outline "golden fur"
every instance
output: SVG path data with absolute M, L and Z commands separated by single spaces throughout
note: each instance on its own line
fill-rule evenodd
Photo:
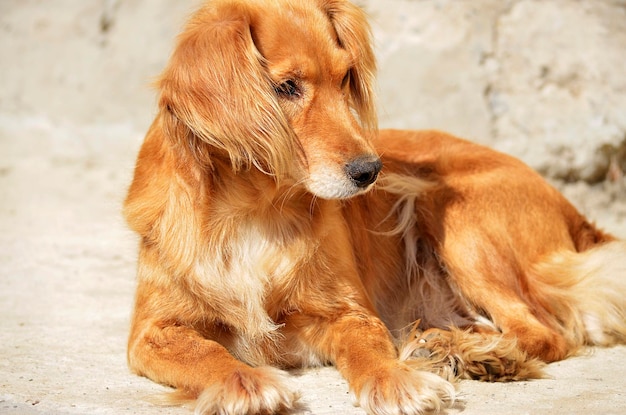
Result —
M 440 132 L 377 131 L 372 90 L 375 65 L 365 13 L 344 0 L 211 0 L 190 19 L 159 82 L 159 111 L 140 152 L 124 211 L 129 224 L 140 236 L 137 295 L 128 348 L 128 363 L 134 372 L 178 389 L 180 395 L 197 399 L 197 414 L 244 414 L 288 412 L 298 401 L 283 369 L 333 363 L 347 380 L 358 404 L 371 414 L 414 414 L 438 408 L 453 399 L 454 390 L 449 381 L 457 377 L 504 380 L 539 376 L 541 363 L 563 359 L 587 344 L 608 345 L 625 340 L 626 245 L 592 226 L 560 194 L 518 160 Z M 385 167 L 375 185 L 380 168 L 379 154 Z

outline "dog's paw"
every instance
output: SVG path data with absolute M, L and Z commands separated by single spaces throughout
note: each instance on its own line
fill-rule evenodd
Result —
M 445 405 L 454 400 L 455 390 L 452 384 L 432 373 L 414 370 L 403 364 L 398 364 L 390 368 L 379 371 L 366 380 L 357 395 L 355 404 L 363 408 L 368 414 L 381 415 L 416 415 L 439 410 Z
M 530 357 L 518 347 L 516 339 L 508 339 L 500 335 L 479 333 L 457 329 L 444 330 L 430 329 L 422 333 L 418 332 L 413 340 L 405 344 L 401 352 L 401 357 L 408 365 L 433 372 L 449 380 L 457 378 L 487 381 L 499 381 L 522 380 L 543 377 L 542 371 L 543 363 L 536 359 Z
M 241 369 L 234 372 L 222 382 L 212 385 L 203 391 L 196 401 L 195 415 L 236 415 L 273 414 L 287 412 L 294 407 L 299 396 L 288 388 L 288 375 L 283 371 L 270 367 L 251 368 Z

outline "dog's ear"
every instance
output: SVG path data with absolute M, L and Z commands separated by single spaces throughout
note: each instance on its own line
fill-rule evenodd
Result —
M 350 84 L 353 108 L 357 112 L 364 128 L 372 130 L 377 130 L 377 120 L 373 88 L 376 69 L 376 61 L 372 46 L 371 32 L 365 12 L 359 7 L 346 0 L 318 0 L 322 8 L 329 17 L 336 32 L 339 45 L 349 52 L 354 64 L 350 73 Z
M 273 84 L 264 68 L 263 59 L 254 44 L 250 29 L 251 10 L 239 2 L 209 2 L 192 17 L 181 34 L 168 64 L 157 84 L 160 91 L 159 108 L 165 114 L 164 121 L 171 124 L 164 127 L 173 135 L 184 136 L 205 164 L 211 165 L 211 157 L 228 157 L 235 171 L 254 166 L 270 174 L 280 177 L 286 174 L 295 155 L 293 134 L 275 96 Z

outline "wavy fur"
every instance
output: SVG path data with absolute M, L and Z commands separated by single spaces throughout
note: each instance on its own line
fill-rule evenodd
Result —
M 344 0 L 211 0 L 190 18 L 158 83 L 160 108 L 140 151 L 124 209 L 129 226 L 140 235 L 136 297 L 128 345 L 128 362 L 133 372 L 177 389 L 173 402 L 195 399 L 197 414 L 248 414 L 289 412 L 298 407 L 298 392 L 291 390 L 285 369 L 333 363 L 348 382 L 356 403 L 372 414 L 418 414 L 442 408 L 454 400 L 453 379 L 513 380 L 540 376 L 541 363 L 562 359 L 588 344 L 609 345 L 625 341 L 626 244 L 596 229 L 538 175 L 513 158 L 439 132 L 381 131 L 377 134 L 372 85 L 376 66 L 364 11 Z M 382 160 L 385 167 L 376 185 Z

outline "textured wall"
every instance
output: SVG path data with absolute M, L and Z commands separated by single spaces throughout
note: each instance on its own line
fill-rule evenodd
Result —
M 614 176 L 626 167 L 626 2 L 605 0 L 549 0 L 395 1 L 389 2 L 370 0 L 364 3 L 371 15 L 378 47 L 381 125 L 445 129 L 516 155 L 548 176 L 568 180 L 600 181 L 605 179 L 610 169 Z
M 441 128 L 517 155 L 549 177 L 592 182 L 604 180 L 609 172 L 616 178 L 626 167 L 626 0 L 357 0 L 370 13 L 379 59 L 379 94 L 381 127 Z M 201 1 L 143 0 L 57 0 L 50 2 L 31 0 L 1 0 L 0 5 L 0 117 L 38 117 L 54 126 L 65 123 L 72 125 L 125 124 L 144 132 L 154 111 L 154 94 L 147 85 L 165 64 L 175 35 L 187 14 Z

